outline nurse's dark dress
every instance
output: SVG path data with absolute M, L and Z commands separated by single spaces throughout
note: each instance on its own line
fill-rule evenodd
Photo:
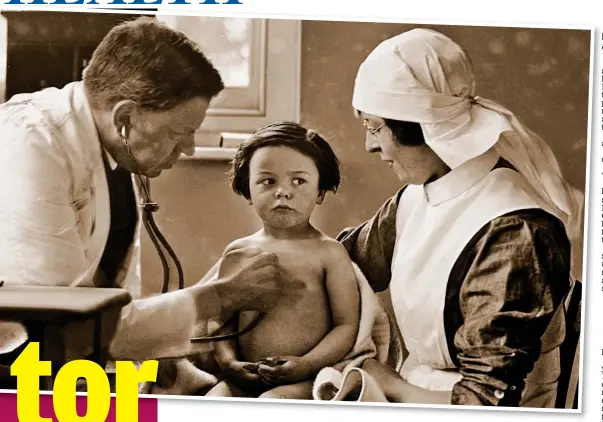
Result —
M 516 208 L 501 214 L 480 224 L 480 206 L 489 207 L 488 193 L 523 177 L 504 160 L 492 154 L 468 166 L 476 179 L 449 195 L 451 201 L 467 201 L 469 211 L 464 211 L 437 229 L 440 236 L 429 250 L 421 250 L 424 237 L 429 237 L 431 224 L 416 224 L 421 220 L 424 210 L 414 202 L 426 201 L 422 198 L 406 200 L 410 187 L 404 188 L 386 202 L 370 220 L 355 228 L 344 230 L 338 237 L 363 272 L 375 291 L 397 291 L 391 302 L 402 301 L 403 316 L 396 316 L 403 335 L 407 332 L 415 351 L 415 365 L 406 371 L 422 381 L 421 366 L 449 378 L 447 390 L 452 391 L 452 404 L 475 405 L 552 407 L 559 370 L 558 347 L 564 339 L 563 299 L 570 289 L 570 244 L 563 223 L 540 206 L 522 206 L 513 192 L 507 194 L 509 203 L 517 202 Z M 468 213 L 475 213 L 475 220 L 459 224 L 474 225 L 458 252 L 440 245 L 454 233 L 456 221 Z M 424 320 L 432 320 L 433 332 L 422 342 L 420 330 L 429 327 Z M 423 290 L 406 302 L 405 291 Z M 407 254 L 417 257 L 406 261 L 406 265 L 395 264 Z M 400 217 L 405 212 L 399 204 L 410 205 L 410 216 Z M 486 194 L 473 199 L 467 197 L 476 189 Z M 404 217 L 413 224 L 404 227 L 396 224 Z M 438 253 L 451 258 L 449 266 L 438 257 Z M 442 276 L 441 293 L 437 293 L 438 273 Z M 426 261 L 407 271 L 417 259 Z M 434 316 L 430 318 L 421 318 L 431 310 Z M 429 299 L 433 292 L 442 299 Z M 419 342 L 412 338 L 417 330 Z M 526 193 L 530 188 L 517 188 Z M 408 232 L 415 234 L 409 240 Z

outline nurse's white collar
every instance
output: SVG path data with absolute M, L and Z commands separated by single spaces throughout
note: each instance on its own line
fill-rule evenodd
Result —
M 500 158 L 497 152 L 492 148 L 485 153 L 462 164 L 440 178 L 434 181 L 424 185 L 424 190 L 427 201 L 430 205 L 435 206 L 454 198 L 461 194 L 476 184 L 488 174 L 494 167 Z

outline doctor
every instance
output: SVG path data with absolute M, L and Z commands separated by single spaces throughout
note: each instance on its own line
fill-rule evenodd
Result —
M 154 178 L 174 165 L 181 154 L 192 154 L 195 132 L 203 122 L 210 102 L 224 87 L 220 76 L 195 43 L 182 34 L 152 19 L 142 18 L 115 26 L 99 44 L 83 76 L 83 81 L 30 94 L 17 95 L 0 107 L 0 205 L 0 278 L 9 283 L 67 286 L 121 287 L 127 289 L 135 300 L 123 310 L 110 351 L 111 358 L 137 360 L 187 355 L 191 350 L 190 338 L 203 321 L 240 309 L 265 310 L 285 287 L 280 278 L 278 263 L 275 256 L 252 250 L 239 251 L 223 260 L 217 283 L 195 286 L 150 298 L 140 299 L 139 254 L 139 222 L 134 173 Z

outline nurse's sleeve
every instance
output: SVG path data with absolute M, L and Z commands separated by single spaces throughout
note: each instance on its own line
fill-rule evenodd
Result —
M 391 265 L 396 237 L 396 220 L 397 206 L 402 190 L 400 190 L 397 194 L 386 201 L 371 219 L 353 228 L 346 228 L 337 236 L 337 240 L 343 244 L 351 258 L 362 271 L 374 291 L 381 292 L 388 288 L 391 278 Z
M 452 404 L 471 405 L 519 406 L 525 379 L 540 356 L 541 338 L 569 288 L 570 247 L 562 225 L 548 214 L 538 211 L 523 211 L 492 220 L 485 233 L 471 249 L 466 276 L 460 287 L 458 303 L 463 320 L 453 339 L 457 354 L 453 357 L 463 377 L 453 388 Z

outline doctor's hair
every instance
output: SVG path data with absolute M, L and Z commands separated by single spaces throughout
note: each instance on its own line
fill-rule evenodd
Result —
M 385 124 L 391 131 L 395 141 L 402 146 L 420 146 L 425 144 L 425 138 L 420 123 L 383 118 Z M 354 116 L 357 118 L 361 118 L 361 112 L 357 110 L 354 110 Z
M 252 134 L 251 138 L 241 143 L 230 166 L 229 175 L 230 184 L 234 192 L 250 200 L 250 177 L 249 172 L 250 162 L 255 152 L 260 149 L 266 147 L 282 146 L 291 148 L 312 159 L 316 165 L 319 175 L 319 192 L 323 194 L 329 191 L 336 192 L 340 183 L 340 177 L 339 161 L 331 147 L 325 139 L 317 133 L 293 122 L 285 121 L 278 121 L 269 124 L 259 129 Z
M 218 71 L 201 51 L 200 46 L 180 31 L 173 29 L 153 18 L 141 17 L 134 20 L 123 22 L 111 29 L 96 48 L 88 65 L 83 72 L 83 78 L 85 89 L 92 107 L 109 111 L 118 101 L 129 100 L 136 102 L 143 110 L 156 111 L 168 110 L 186 101 L 199 97 L 211 100 L 224 89 L 224 83 Z

